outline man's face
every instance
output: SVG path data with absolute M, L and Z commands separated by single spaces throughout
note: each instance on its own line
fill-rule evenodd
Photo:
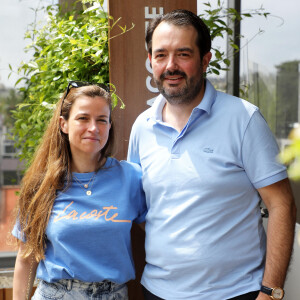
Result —
M 193 26 L 176 26 L 162 21 L 154 31 L 152 38 L 152 55 L 149 55 L 153 71 L 153 77 L 161 94 L 172 104 L 190 103 L 194 101 L 200 93 L 203 87 L 203 72 L 205 72 L 208 64 L 211 57 L 211 53 L 207 53 L 201 62 L 199 47 L 196 46 L 197 33 Z

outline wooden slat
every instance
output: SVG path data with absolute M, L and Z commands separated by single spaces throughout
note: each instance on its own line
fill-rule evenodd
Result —
M 157 95 L 157 93 L 150 92 L 146 86 L 146 80 L 151 74 L 146 68 L 147 53 L 145 45 L 145 30 L 146 22 L 149 21 L 149 15 L 146 18 L 146 12 L 151 15 L 155 9 L 157 14 L 162 8 L 164 13 L 177 9 L 186 9 L 197 13 L 197 0 L 132 0 L 128 1 L 120 0 L 110 0 L 108 3 L 109 13 L 116 20 L 121 17 L 121 21 L 119 25 L 130 27 L 133 22 L 135 25 L 134 29 L 110 41 L 110 81 L 117 87 L 117 93 L 126 104 L 125 110 L 115 109 L 113 115 L 113 119 L 116 125 L 116 139 L 118 142 L 118 159 L 125 159 L 127 154 L 128 141 L 132 125 L 138 115 L 147 108 L 147 100 L 151 99 Z M 136 280 L 132 281 L 128 284 L 130 300 L 144 300 L 140 283 L 141 276 L 145 263 L 145 256 L 144 245 L 145 233 L 139 228 L 134 226 L 132 232 L 132 245 L 134 258 L 136 269 Z M 120 32 L 116 29 L 111 32 L 111 37 Z
M 135 25 L 134 29 L 110 41 L 110 81 L 116 86 L 118 95 L 122 98 L 126 105 L 125 111 L 116 109 L 114 113 L 114 118 L 117 125 L 116 135 L 119 142 L 118 149 L 119 149 L 117 157 L 123 160 L 127 154 L 128 140 L 132 124 L 138 115 L 148 107 L 146 102 L 158 94 L 151 92 L 146 88 L 146 80 L 151 74 L 145 67 L 147 56 L 147 52 L 145 46 L 145 29 L 146 23 L 155 12 L 158 13 L 162 9 L 164 13 L 180 8 L 190 10 L 197 14 L 197 0 L 174 0 L 170 1 L 164 0 L 133 0 L 129 1 L 119 0 L 110 0 L 108 3 L 109 14 L 116 20 L 121 17 L 120 25 L 130 27 L 133 22 Z M 112 37 L 121 31 L 116 28 L 111 31 Z M 149 15 L 146 17 L 146 10 Z

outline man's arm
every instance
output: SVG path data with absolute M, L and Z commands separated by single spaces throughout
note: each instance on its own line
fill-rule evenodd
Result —
M 262 283 L 264 285 L 271 288 L 276 287 L 283 287 L 284 285 L 293 247 L 296 216 L 296 208 L 290 184 L 288 178 L 268 186 L 258 189 L 259 192 L 269 212 L 269 218 L 267 232 L 267 246 L 265 270 Z M 257 300 L 264 300 L 262 299 L 270 300 L 270 298 L 267 294 L 260 293 Z

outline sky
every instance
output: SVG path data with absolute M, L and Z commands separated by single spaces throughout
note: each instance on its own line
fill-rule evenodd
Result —
M 247 68 L 248 61 L 257 63 L 265 70 L 273 71 L 275 66 L 283 62 L 291 60 L 300 60 L 300 35 L 297 30 L 300 28 L 300 17 L 299 19 L 300 4 L 300 0 L 250 0 L 252 1 L 242 0 L 242 11 L 248 11 L 248 9 L 259 8 L 263 5 L 266 11 L 271 13 L 267 20 L 263 17 L 256 17 L 248 19 L 242 23 L 241 29 L 242 33 L 245 37 L 241 43 L 242 47 L 241 54 L 241 64 L 243 68 Z M 31 8 L 36 8 L 40 5 L 44 4 L 57 3 L 57 0 L 0 0 L 1 9 L 0 12 L 0 83 L 8 87 L 13 87 L 18 77 L 14 72 L 8 80 L 9 68 L 10 63 L 15 73 L 22 60 L 28 60 L 31 54 L 25 53 L 24 49 L 30 40 L 24 40 L 24 35 L 28 27 L 33 21 L 35 17 L 34 10 Z M 198 0 L 198 15 L 206 8 L 203 4 L 209 0 Z M 225 49 L 225 43 L 220 41 L 215 44 Z M 210 0 L 213 7 L 217 4 L 217 0 Z M 260 29 L 264 31 L 262 34 L 257 35 Z M 39 19 L 44 19 L 40 14 Z
M 54 1 L 50 0 L 0 0 L 0 78 L 0 84 L 3 84 L 8 87 L 13 87 L 15 82 L 19 78 L 15 73 L 22 60 L 28 60 L 32 55 L 24 52 L 25 47 L 29 44 L 30 40 L 24 40 L 24 36 L 30 25 L 35 19 L 35 9 L 43 5 L 51 4 Z M 9 79 L 7 78 L 10 73 L 9 64 L 11 65 L 14 71 Z M 44 16 L 37 15 L 38 20 L 42 20 Z
M 248 20 L 243 23 L 241 28 L 242 34 L 249 38 L 253 37 L 258 31 L 260 27 L 264 32 L 256 36 L 253 40 L 249 42 L 248 47 L 242 48 L 243 60 L 248 56 L 249 60 L 257 63 L 268 70 L 273 70 L 275 66 L 287 61 L 298 60 L 300 61 L 300 53 L 299 49 L 300 45 L 300 33 L 299 35 L 300 21 L 299 15 L 300 9 L 300 0 L 287 0 L 283 1 L 277 0 L 265 0 L 261 1 L 255 0 L 243 1 L 242 9 L 256 8 L 261 6 L 261 2 L 268 13 L 270 11 L 270 16 L 266 19 L 263 17 L 257 17 Z

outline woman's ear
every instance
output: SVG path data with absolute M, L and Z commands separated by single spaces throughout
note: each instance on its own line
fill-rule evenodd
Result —
M 68 134 L 68 124 L 67 120 L 65 120 L 63 116 L 60 116 L 59 123 L 60 121 L 60 129 L 61 129 L 63 133 Z

